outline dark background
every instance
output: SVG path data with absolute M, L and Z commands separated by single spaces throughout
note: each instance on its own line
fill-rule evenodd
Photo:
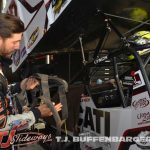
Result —
M 90 60 L 93 56 L 93 52 L 96 47 L 98 42 L 103 36 L 102 34 L 106 27 L 103 16 L 96 11 L 99 10 L 107 14 L 106 17 L 111 19 L 115 26 L 121 33 L 127 37 L 140 30 L 149 30 L 150 26 L 150 23 L 142 25 L 142 26 L 131 32 L 127 32 L 141 24 L 141 22 L 145 21 L 149 19 L 150 9 L 150 0 L 128 0 L 124 1 L 120 0 L 82 0 L 72 0 L 72 1 L 59 18 L 52 25 L 49 30 L 42 39 L 37 45 L 27 59 L 19 69 L 14 74 L 14 78 L 10 79 L 15 81 L 19 79 L 30 75 L 33 73 L 39 72 L 49 74 L 54 74 L 59 76 L 63 78 L 68 81 L 71 81 L 72 77 L 78 72 L 79 72 L 83 65 L 82 63 L 81 46 L 80 48 L 79 36 L 82 36 L 83 47 L 86 54 L 86 60 Z M 105 55 L 115 48 L 119 46 L 121 42 L 120 37 L 117 36 L 113 29 L 111 32 L 103 48 L 107 51 L 102 51 L 101 55 Z M 107 78 L 108 79 L 113 78 L 113 72 L 111 71 L 106 72 L 105 69 L 112 69 L 112 63 L 110 62 L 102 65 L 97 76 L 103 79 Z M 52 56 L 50 64 L 46 64 L 46 55 Z M 110 74 L 104 74 L 108 72 Z M 9 79 L 10 77 L 8 73 Z

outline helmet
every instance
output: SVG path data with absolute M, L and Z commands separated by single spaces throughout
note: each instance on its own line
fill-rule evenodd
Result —
M 150 135 L 150 131 L 142 131 L 136 136 L 140 138 L 139 139 L 135 141 L 138 147 L 142 148 L 143 149 L 147 149 L 148 148 L 149 150 L 150 146 L 150 142 L 148 140 Z
M 137 32 L 128 38 L 128 41 L 133 44 L 138 45 L 142 45 L 150 43 L 150 31 L 139 31 Z
M 128 38 L 128 42 L 133 45 L 136 46 L 144 45 L 149 44 L 150 44 L 150 31 L 139 31 L 137 32 Z M 150 52 L 150 48 L 146 49 L 143 49 L 139 51 L 138 50 L 139 55 L 144 55 L 149 53 Z M 129 59 L 131 60 L 135 58 L 134 57 L 133 55 L 129 55 L 128 58 Z

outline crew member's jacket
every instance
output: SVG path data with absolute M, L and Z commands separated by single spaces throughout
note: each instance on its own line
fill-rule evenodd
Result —
M 2 68 L 0 64 L 0 131 L 13 130 L 11 129 L 17 130 L 21 130 L 27 128 L 28 128 L 34 124 L 38 119 L 40 116 L 41 115 L 39 110 L 36 108 L 34 108 L 27 112 L 24 112 L 20 114 L 12 114 L 12 109 L 9 104 L 10 104 L 9 99 L 7 97 L 8 87 L 7 80 L 4 75 L 2 71 Z M 10 88 L 11 92 L 15 93 L 16 91 L 20 91 L 20 84 L 16 84 Z

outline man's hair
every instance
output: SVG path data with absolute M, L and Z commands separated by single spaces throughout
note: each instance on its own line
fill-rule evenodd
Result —
M 20 33 L 24 32 L 24 23 L 17 17 L 16 16 L 4 13 L 0 13 L 0 36 L 3 38 L 7 38 L 11 37 L 12 34 L 16 33 Z

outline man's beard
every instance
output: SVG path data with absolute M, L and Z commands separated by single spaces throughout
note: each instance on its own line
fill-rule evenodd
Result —
M 1 55 L 0 58 L 0 62 L 4 65 L 10 66 L 12 64 L 12 60 L 11 57 L 6 57 Z
M 11 65 L 12 63 L 12 58 L 11 60 L 12 56 L 12 53 L 4 53 L 6 50 L 3 46 L 0 50 L 0 59 L 1 63 L 8 64 L 6 65 Z
M 0 50 L 0 54 L 3 58 L 4 57 L 8 59 L 11 59 L 13 52 L 11 53 L 5 53 L 5 51 L 7 51 L 5 48 L 1 48 Z

